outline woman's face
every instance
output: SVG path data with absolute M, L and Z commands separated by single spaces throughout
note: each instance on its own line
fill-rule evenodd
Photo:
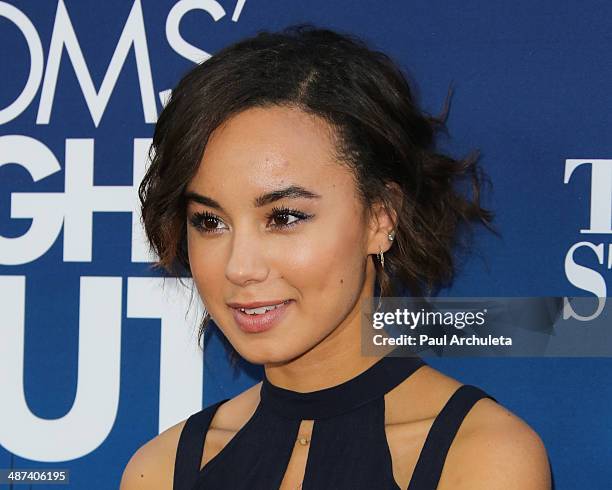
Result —
M 351 171 L 333 159 L 333 145 L 326 122 L 293 108 L 273 107 L 248 109 L 231 118 L 213 132 L 206 147 L 199 169 L 187 188 L 188 250 L 192 274 L 199 293 L 210 315 L 239 354 L 250 362 L 259 364 L 284 363 L 317 348 L 337 337 L 359 341 L 361 299 L 373 295 L 374 269 L 368 254 L 377 253 L 387 235 L 372 228 L 360 203 Z M 241 327 L 240 318 L 251 319 L 227 304 L 262 302 L 272 304 L 287 301 L 276 323 L 268 330 L 253 332 Z

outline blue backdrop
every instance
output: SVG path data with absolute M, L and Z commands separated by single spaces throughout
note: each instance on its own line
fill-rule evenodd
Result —
M 448 124 L 450 136 L 440 138 L 441 148 L 459 157 L 479 147 L 482 163 L 495 185 L 486 202 L 496 213 L 501 239 L 480 230 L 476 235 L 476 249 L 444 296 L 605 296 L 612 283 L 612 136 L 611 2 L 598 1 L 483 1 L 449 2 L 415 0 L 372 2 L 349 0 L 294 2 L 275 0 L 201 0 L 25 1 L 0 2 L 0 401 L 0 468 L 70 468 L 71 488 L 89 490 L 117 488 L 123 468 L 134 451 L 148 439 L 206 405 L 238 393 L 259 380 L 261 368 L 245 365 L 233 374 L 219 337 L 213 336 L 203 357 L 195 345 L 197 301 L 188 309 L 189 295 L 169 279 L 163 284 L 151 269 L 137 223 L 135 191 L 145 162 L 145 152 L 164 98 L 187 69 L 227 44 L 262 29 L 278 29 L 298 21 L 354 32 L 393 57 L 407 70 L 424 110 L 434 114 L 441 110 L 450 82 L 455 88 Z M 557 489 L 608 489 L 612 480 L 611 359 L 566 358 L 556 359 L 428 359 L 433 366 L 466 383 L 477 384 L 529 423 L 546 443 Z

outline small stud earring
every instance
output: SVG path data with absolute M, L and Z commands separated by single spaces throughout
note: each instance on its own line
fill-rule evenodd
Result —
M 393 241 L 395 237 L 395 231 L 393 231 L 389 233 L 388 236 L 389 241 Z

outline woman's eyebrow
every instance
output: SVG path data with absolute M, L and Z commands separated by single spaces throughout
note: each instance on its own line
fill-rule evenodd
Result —
M 322 196 L 298 185 L 292 185 L 287 187 L 262 194 L 253 201 L 253 206 L 257 208 L 285 198 L 292 199 L 302 198 L 315 199 L 321 198 Z M 225 213 L 223 207 L 217 201 L 212 198 L 205 196 L 193 191 L 187 191 L 184 196 L 187 202 L 194 201 Z

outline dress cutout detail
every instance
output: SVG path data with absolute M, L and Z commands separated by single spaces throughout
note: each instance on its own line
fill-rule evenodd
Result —
M 298 436 L 301 420 L 314 420 L 301 490 L 401 490 L 394 479 L 391 454 L 385 434 L 385 395 L 427 363 L 418 357 L 403 357 L 385 356 L 358 375 L 338 385 L 307 393 L 295 392 L 271 384 L 264 374 L 260 394 L 260 401 L 251 417 L 220 451 L 200 469 L 206 434 L 218 407 L 230 399 L 223 399 L 193 414 L 187 419 L 179 438 L 175 462 L 173 490 L 277 490 L 281 485 Z M 435 419 L 429 431 L 407 490 L 436 490 L 447 453 L 463 419 L 478 400 L 485 397 L 495 399 L 476 386 L 463 384 L 454 392 Z

